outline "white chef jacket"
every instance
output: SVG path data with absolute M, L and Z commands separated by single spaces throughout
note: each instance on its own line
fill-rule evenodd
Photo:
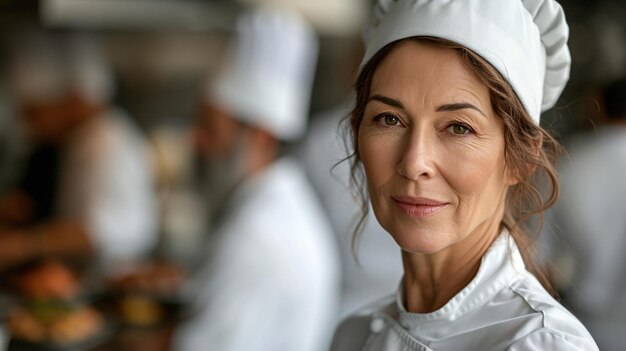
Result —
M 87 227 L 87 232 L 97 253 L 105 265 L 137 259 L 148 252 L 157 241 L 157 229 L 156 200 L 154 188 L 152 161 L 147 144 L 137 129 L 122 111 L 110 108 L 102 114 L 82 123 L 64 144 L 61 155 L 60 176 L 57 205 L 57 215 L 62 218 L 82 220 Z
M 212 255 L 189 288 L 198 289 L 193 302 L 197 312 L 175 335 L 175 349 L 186 351 L 218 350 L 223 351 L 249 350 L 262 351 L 308 351 L 327 350 L 334 327 L 336 308 L 339 292 L 339 264 L 331 230 L 302 172 L 293 160 L 282 159 L 245 181 L 228 201 L 226 218 L 214 233 L 216 240 L 208 253 Z
M 333 344 L 332 351 L 374 350 L 379 351 L 422 350 L 583 350 L 597 350 L 594 340 L 578 320 L 548 294 L 532 274 L 527 271 L 512 237 L 505 232 L 497 238 L 482 259 L 480 268 L 474 279 L 442 308 L 431 313 L 409 313 L 404 309 L 402 285 L 396 296 L 387 298 L 364 309 L 358 314 L 345 320 L 337 330 Z
M 547 258 L 552 261 L 561 283 L 559 287 L 564 293 L 565 301 L 587 326 L 602 350 L 624 350 L 626 343 L 626 260 L 624 253 L 626 247 L 626 126 L 604 126 L 593 132 L 577 135 L 569 141 L 568 155 L 559 166 L 561 193 L 559 200 L 551 210 L 546 220 L 544 237 L 548 247 Z

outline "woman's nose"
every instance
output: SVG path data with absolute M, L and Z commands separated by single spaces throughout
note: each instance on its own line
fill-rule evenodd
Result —
M 428 179 L 435 175 L 436 151 L 435 137 L 424 131 L 415 130 L 408 134 L 405 141 L 401 156 L 397 166 L 397 172 L 404 177 L 413 180 L 417 180 L 420 178 Z

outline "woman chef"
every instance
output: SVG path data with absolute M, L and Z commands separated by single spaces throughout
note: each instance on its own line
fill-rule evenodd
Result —
M 558 197 L 558 184 L 549 150 L 558 150 L 558 143 L 539 125 L 541 112 L 553 106 L 568 79 L 571 60 L 567 46 L 568 29 L 561 6 L 552 0 L 378 0 L 366 38 L 366 52 L 356 84 L 356 104 L 348 120 L 356 150 L 353 159 L 355 173 L 362 166 L 369 196 L 376 218 L 402 249 L 404 275 L 396 295 L 370 305 L 343 322 L 336 331 L 332 350 L 597 350 L 597 346 L 582 324 L 549 294 L 550 286 L 534 268 L 530 254 L 531 239 L 520 224 L 531 214 L 542 213 Z M 538 182 L 549 184 L 545 197 Z

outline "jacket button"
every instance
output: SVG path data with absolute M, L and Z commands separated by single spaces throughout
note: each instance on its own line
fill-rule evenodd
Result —
M 379 333 L 385 326 L 385 321 L 381 318 L 375 318 L 371 321 L 370 326 L 370 328 L 373 333 Z

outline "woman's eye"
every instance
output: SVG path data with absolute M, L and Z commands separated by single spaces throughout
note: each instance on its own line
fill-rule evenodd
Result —
M 380 116 L 376 119 L 383 122 L 385 126 L 396 126 L 400 124 L 400 122 L 399 118 L 391 114 L 385 114 Z
M 449 131 L 453 134 L 458 135 L 463 135 L 471 133 L 472 131 L 469 127 L 463 124 L 457 124 L 454 124 L 449 127 Z

